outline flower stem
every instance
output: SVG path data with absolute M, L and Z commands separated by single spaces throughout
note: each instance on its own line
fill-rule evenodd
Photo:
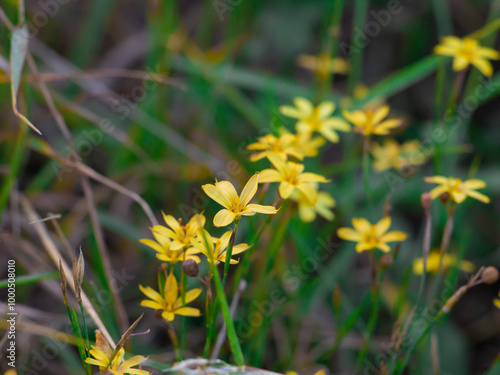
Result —
M 187 321 L 187 317 L 183 316 L 181 320 L 181 328 L 180 343 L 180 347 L 182 351 L 185 351 L 186 347 L 186 343 Z M 181 298 L 182 304 L 184 307 L 186 303 L 185 301 L 185 297 L 187 285 L 187 281 L 186 276 L 184 272 L 181 272 Z M 186 252 L 187 248 L 185 247 L 184 246 L 183 253 L 183 263 L 185 260 Z
M 369 153 L 370 147 L 370 140 L 369 136 L 365 136 L 363 146 L 363 160 L 362 164 L 363 170 L 363 179 L 365 192 L 368 204 L 370 211 L 372 210 L 373 203 L 372 198 L 372 194 L 370 182 L 370 157 Z
M 378 318 L 380 307 L 379 288 L 379 284 L 377 268 L 375 257 L 373 251 L 369 251 L 370 259 L 371 281 L 371 310 L 369 320 L 362 345 L 359 353 L 356 365 L 358 372 L 361 370 L 367 354 L 372 335 L 375 329 Z
M 224 269 L 224 275 L 223 279 L 222 284 L 224 287 L 230 263 L 235 239 L 235 236 L 237 231 L 239 219 L 235 219 L 234 224 L 234 229 L 231 235 L 228 247 L 226 251 L 226 255 Z
M 164 319 L 167 329 L 168 334 L 173 344 L 176 357 L 176 361 L 181 361 L 182 359 L 179 348 L 179 342 L 176 334 L 175 331 L 169 321 L 168 321 Z

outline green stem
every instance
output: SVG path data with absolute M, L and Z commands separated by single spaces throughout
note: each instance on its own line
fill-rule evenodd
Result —
M 242 368 L 244 365 L 244 357 L 236 333 L 233 320 L 232 320 L 228 303 L 225 295 L 221 278 L 216 267 L 215 260 L 213 259 L 213 255 L 210 251 L 209 255 L 210 266 L 213 277 L 217 295 L 217 301 L 219 302 L 220 308 L 226 328 L 230 347 L 237 364 Z M 211 245 L 203 233 L 203 240 L 207 248 Z M 217 309 L 215 312 L 212 322 L 212 327 L 215 327 Z
M 369 320 L 365 334 L 364 340 L 359 353 L 356 365 L 357 373 L 361 370 L 367 354 L 371 339 L 375 330 L 376 324 L 378 319 L 380 308 L 379 284 L 377 268 L 375 257 L 373 251 L 369 251 L 370 258 L 371 280 L 371 308 Z
M 362 33 L 361 37 L 367 37 L 364 34 L 366 20 L 367 16 L 369 0 L 355 0 L 355 4 L 352 36 L 350 56 L 351 68 L 350 74 L 348 78 L 348 88 L 349 94 L 352 98 L 354 90 L 362 81 L 363 56 L 364 48 L 360 43 L 356 42 L 356 37 L 360 36 L 358 32 Z
M 229 244 L 227 249 L 226 254 L 224 269 L 224 275 L 222 284 L 225 285 L 225 283 L 232 255 L 232 252 L 234 244 L 236 234 L 238 226 L 239 219 L 235 219 L 234 224 L 234 229 L 231 235 Z
M 370 151 L 370 140 L 369 136 L 365 136 L 363 144 L 363 160 L 362 164 L 363 170 L 363 180 L 365 192 L 368 204 L 370 211 L 372 211 L 373 205 L 373 196 L 370 183 L 370 169 L 371 167 L 369 151 Z
M 182 352 L 185 352 L 186 347 L 186 343 L 187 321 L 187 317 L 183 316 L 181 320 L 181 328 L 180 343 L 180 347 Z M 181 299 L 183 307 L 186 304 L 185 297 L 187 286 L 187 281 L 186 276 L 184 272 L 181 272 Z M 184 248 L 183 251 L 183 263 L 185 260 L 186 248 Z

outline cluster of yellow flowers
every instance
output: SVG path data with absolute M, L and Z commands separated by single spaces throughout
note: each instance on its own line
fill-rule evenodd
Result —
M 141 356 L 134 356 L 124 361 L 125 351 L 121 347 L 113 358 L 113 350 L 99 331 L 97 329 L 96 334 L 96 345 L 92 345 L 90 352 L 93 358 L 87 358 L 85 362 L 92 365 L 98 366 L 101 372 L 107 370 L 115 375 L 133 374 L 136 375 L 150 375 L 150 372 L 140 369 L 135 369 L 134 367 L 144 362 L 148 358 Z

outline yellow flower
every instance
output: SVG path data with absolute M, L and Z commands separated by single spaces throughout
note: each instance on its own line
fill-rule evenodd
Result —
M 200 311 L 195 308 L 185 306 L 182 301 L 182 297 L 179 294 L 179 289 L 177 281 L 172 272 L 167 278 L 164 286 L 163 295 L 159 293 L 150 287 L 143 288 L 141 284 L 139 288 L 150 300 L 145 300 L 141 301 L 141 306 L 148 307 L 157 310 L 163 310 L 161 316 L 168 321 L 174 321 L 175 315 L 190 316 L 200 316 Z M 201 288 L 198 288 L 186 291 L 184 298 L 185 304 L 189 303 L 199 296 L 201 292 Z
M 334 219 L 334 214 L 331 209 L 335 206 L 336 203 L 334 199 L 329 193 L 325 192 L 318 192 L 316 201 L 314 204 L 310 202 L 308 198 L 300 191 L 296 190 L 297 194 L 292 194 L 291 198 L 298 202 L 298 210 L 300 219 L 304 222 L 313 222 L 316 218 L 317 214 L 330 221 Z M 313 184 L 310 185 L 314 186 Z
M 317 190 L 309 183 L 314 182 L 319 182 L 324 183 L 330 181 L 322 176 L 314 173 L 303 172 L 304 168 L 304 164 L 299 164 L 292 162 L 286 162 L 279 158 L 273 155 L 269 155 L 269 159 L 276 169 L 267 169 L 261 172 L 260 182 L 280 182 L 279 191 L 280 196 L 284 199 L 289 198 L 296 188 L 308 198 L 311 203 L 315 203 L 317 200 Z
M 442 43 L 434 47 L 434 51 L 436 54 L 454 57 L 453 64 L 453 71 L 461 71 L 465 69 L 470 65 L 474 65 L 484 76 L 491 76 L 493 73 L 493 67 L 488 59 L 496 60 L 500 59 L 500 54 L 495 50 L 490 48 L 482 47 L 477 40 L 467 37 L 463 39 L 453 36 L 449 36 L 442 38 Z
M 464 181 L 458 178 L 438 176 L 437 176 L 423 178 L 426 182 L 440 184 L 430 192 L 432 199 L 439 197 L 442 193 L 448 193 L 450 198 L 457 203 L 462 203 L 468 196 L 484 203 L 489 203 L 490 199 L 485 195 L 476 191 L 478 189 L 484 188 L 487 184 L 483 181 L 478 179 L 472 179 Z
M 304 133 L 299 133 L 295 136 L 294 141 L 294 146 L 298 153 L 299 153 L 305 157 L 313 157 L 317 156 L 319 152 L 319 148 L 323 146 L 326 142 L 325 138 L 318 136 L 314 136 L 309 131 Z
M 320 76 L 325 77 L 329 73 L 339 73 L 344 75 L 348 73 L 350 68 L 349 64 L 345 59 L 339 58 L 331 58 L 330 54 L 324 52 L 319 54 L 319 56 L 305 55 L 300 55 L 297 59 L 297 65 L 309 70 L 317 72 Z
M 373 165 L 374 169 L 378 171 L 382 171 L 393 168 L 396 169 L 402 169 L 409 165 L 413 166 L 425 163 L 427 158 L 421 150 L 422 148 L 418 141 L 410 141 L 400 144 L 395 139 L 386 139 L 382 145 L 374 143 L 371 147 L 371 152 L 375 159 Z
M 232 233 L 232 231 L 228 231 L 222 235 L 221 239 L 212 238 L 206 230 L 202 229 L 197 238 L 191 240 L 192 245 L 196 247 L 201 252 L 206 256 L 209 262 L 214 261 L 217 265 L 220 261 L 225 263 L 226 257 L 226 253 Z M 244 242 L 243 244 L 234 245 L 232 249 L 232 255 L 238 254 L 243 252 L 250 247 Z M 229 264 L 237 264 L 238 260 L 231 259 Z
M 390 119 L 383 121 L 388 115 L 390 111 L 390 107 L 386 105 L 374 110 L 367 108 L 363 110 L 358 110 L 351 112 L 344 110 L 343 113 L 344 117 L 355 126 L 354 131 L 367 136 L 372 134 L 379 135 L 385 135 L 389 134 L 390 130 L 401 125 L 402 121 L 401 119 Z
M 304 98 L 295 98 L 294 101 L 295 107 L 289 106 L 281 106 L 280 110 L 284 115 L 297 119 L 296 129 L 300 133 L 306 132 L 311 133 L 318 132 L 327 139 L 334 143 L 339 141 L 339 137 L 336 130 L 341 131 L 348 132 L 351 130 L 349 124 L 344 120 L 340 118 L 331 116 L 335 109 L 335 104 L 331 102 L 325 101 L 314 107 L 310 101 Z
M 269 134 L 262 137 L 258 138 L 257 142 L 251 144 L 246 147 L 250 150 L 259 151 L 250 156 L 250 161 L 257 161 L 265 157 L 270 153 L 274 153 L 287 160 L 288 156 L 292 156 L 302 161 L 303 156 L 295 146 L 295 135 L 288 133 L 282 131 L 279 137 Z
M 110 361 L 111 353 L 111 348 L 108 350 L 92 345 L 90 352 L 93 358 L 88 358 L 84 361 L 89 364 L 99 366 L 100 371 L 104 371 L 107 367 L 108 371 L 115 375 L 133 374 L 138 375 L 149 375 L 151 372 L 139 369 L 134 369 L 133 367 L 138 365 L 145 361 L 147 358 L 138 355 L 124 361 L 124 356 L 125 352 L 123 348 L 119 350 L 112 362 L 108 367 Z
M 493 302 L 496 307 L 500 309 L 500 291 L 499 293 L 499 298 L 494 299 L 494 301 Z
M 151 229 L 156 241 L 149 239 L 141 239 L 140 242 L 150 247 L 157 252 L 156 257 L 160 260 L 174 264 L 180 261 L 191 259 L 200 264 L 200 258 L 196 254 L 200 252 L 189 244 L 190 247 L 186 249 L 182 248 L 178 250 L 172 250 L 171 246 L 172 240 L 164 234 L 165 230 L 169 230 L 161 225 L 156 225 Z
M 3 374 L 6 375 L 17 375 L 17 371 L 14 369 L 10 369 L 8 370 Z
M 190 238 L 194 238 L 198 230 L 199 229 L 204 227 L 206 219 L 202 214 L 195 214 L 184 227 L 181 224 L 183 219 L 176 220 L 172 215 L 166 215 L 163 213 L 164 220 L 169 228 L 160 225 L 153 227 L 153 230 L 171 239 L 170 250 L 180 250 L 190 246 Z
M 350 241 L 358 242 L 356 246 L 356 251 L 360 253 L 367 250 L 372 250 L 377 248 L 384 252 L 388 252 L 391 250 L 386 242 L 403 241 L 407 238 L 407 233 L 400 231 L 387 232 L 391 224 L 391 217 L 385 217 L 376 224 L 372 224 L 364 218 L 353 218 L 352 222 L 354 229 L 350 228 L 339 228 L 337 232 L 338 236 L 342 239 Z
M 430 252 L 427 258 L 427 264 L 426 271 L 434 274 L 439 271 L 439 266 L 441 257 L 441 253 L 439 250 L 435 250 Z M 457 264 L 457 259 L 455 255 L 445 253 L 443 257 L 442 262 L 442 269 L 444 270 Z M 423 258 L 418 258 L 413 260 L 413 270 L 414 274 L 419 275 L 423 275 L 424 265 Z M 471 262 L 462 260 L 458 265 L 459 269 L 465 272 L 472 272 L 475 267 Z
M 239 197 L 234 187 L 229 181 L 224 181 L 216 182 L 215 185 L 209 184 L 201 186 L 207 195 L 215 201 L 225 207 L 216 214 L 213 221 L 215 226 L 219 227 L 226 226 L 242 216 L 252 216 L 257 213 L 270 214 L 275 214 L 277 211 L 275 207 L 249 203 L 256 193 L 259 180 L 259 175 L 258 173 L 251 177 L 243 189 Z

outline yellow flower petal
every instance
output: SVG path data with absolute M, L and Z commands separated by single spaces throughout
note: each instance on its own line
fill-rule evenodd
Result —
M 214 216 L 213 222 L 216 227 L 221 227 L 226 226 L 233 222 L 237 215 L 234 213 L 226 209 L 223 209 L 218 212 L 215 217 Z

